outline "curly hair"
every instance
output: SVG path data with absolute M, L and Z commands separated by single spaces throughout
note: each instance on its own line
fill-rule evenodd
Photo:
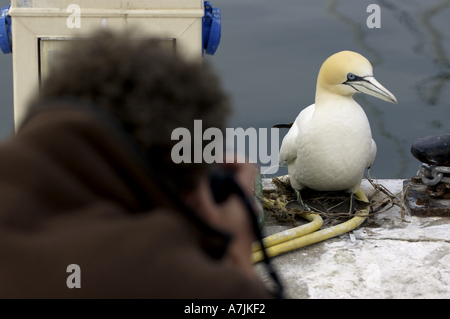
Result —
M 48 76 L 43 82 L 37 102 L 47 99 L 62 97 L 72 97 L 96 106 L 112 115 L 122 123 L 124 129 L 139 145 L 147 158 L 159 157 L 158 166 L 180 191 L 192 188 L 206 169 L 206 163 L 173 163 L 170 156 L 171 149 L 178 142 L 171 140 L 172 130 L 183 127 L 194 133 L 194 120 L 201 119 L 203 130 L 214 126 L 224 132 L 226 119 L 231 110 L 228 97 L 222 88 L 218 77 L 207 64 L 190 62 L 179 56 L 172 50 L 162 47 L 157 40 L 145 39 L 134 39 L 128 33 L 118 34 L 103 30 L 90 37 L 73 43 L 68 51 L 62 54 Z

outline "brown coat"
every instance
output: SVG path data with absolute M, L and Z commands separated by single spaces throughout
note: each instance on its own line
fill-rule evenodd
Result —
M 226 249 L 230 237 L 204 225 L 197 219 L 174 209 L 151 179 L 147 171 L 121 134 L 102 118 L 89 111 L 69 106 L 52 108 L 39 112 L 26 121 L 17 134 L 0 145 L 0 298 L 263 298 L 271 296 L 262 283 L 250 281 L 236 269 L 224 263 L 221 257 Z M 68 288 L 66 281 L 71 274 L 66 268 L 72 264 L 80 265 L 81 272 L 81 288 Z

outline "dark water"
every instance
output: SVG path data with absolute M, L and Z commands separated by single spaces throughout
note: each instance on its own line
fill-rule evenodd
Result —
M 232 97 L 235 112 L 229 123 L 228 127 L 257 128 L 269 128 L 275 124 L 292 122 L 301 110 L 314 102 L 316 79 L 320 66 L 327 57 L 341 50 L 352 50 L 360 53 L 371 61 L 376 79 L 397 97 L 399 106 L 372 97 L 359 94 L 354 97 L 364 108 L 371 124 L 373 136 L 378 145 L 378 153 L 371 171 L 372 178 L 410 178 L 417 170 L 419 163 L 410 153 L 411 144 L 419 137 L 433 134 L 450 133 L 450 54 L 450 0 L 373 0 L 369 1 L 359 0 L 326 1 L 318 0 L 211 0 L 212 4 L 222 9 L 222 39 L 216 55 L 206 57 L 220 75 L 226 89 Z M 0 137 L 4 137 L 13 130 L 12 55 L 0 55 L 1 76 L 0 81 Z M 369 4 L 378 4 L 381 11 L 381 28 L 367 28 L 366 21 L 370 14 L 366 11 Z M 280 144 L 283 137 L 287 130 L 280 130 Z M 0 0 L 0 6 L 6 6 L 10 1 Z M 280 169 L 278 174 L 287 174 L 287 169 Z

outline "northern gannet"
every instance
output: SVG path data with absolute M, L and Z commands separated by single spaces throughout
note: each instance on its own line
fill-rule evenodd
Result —
M 374 78 L 372 66 L 368 60 L 360 54 L 349 51 L 342 51 L 331 56 L 321 66 L 318 77 L 314 104 L 302 110 L 284 138 L 280 149 L 279 158 L 280 164 L 288 164 L 288 170 L 291 186 L 296 190 L 300 190 L 306 187 L 319 191 L 345 191 L 353 194 L 358 191 L 366 168 L 370 168 L 375 158 L 377 150 L 376 144 L 372 137 L 370 125 L 366 115 L 362 108 L 353 98 L 354 93 L 364 93 L 397 104 L 396 98 Z

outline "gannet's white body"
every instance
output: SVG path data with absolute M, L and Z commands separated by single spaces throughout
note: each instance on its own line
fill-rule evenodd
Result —
M 378 82 L 374 79 L 371 65 L 369 61 L 358 53 L 347 51 L 342 51 L 332 56 L 325 61 L 320 70 L 317 82 L 315 103 L 301 111 L 287 134 L 283 140 L 279 156 L 280 164 L 288 163 L 288 169 L 291 185 L 294 189 L 300 190 L 306 187 L 320 191 L 346 191 L 354 194 L 360 187 L 365 168 L 370 167 L 374 161 L 377 149 L 372 137 L 369 121 L 361 106 L 353 98 L 354 93 L 360 92 L 372 95 L 390 102 L 398 104 L 396 98 Z

